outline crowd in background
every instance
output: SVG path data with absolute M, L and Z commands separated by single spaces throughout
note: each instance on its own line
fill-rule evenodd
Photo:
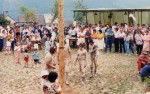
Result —
M 91 25 L 82 25 L 74 26 L 70 25 L 70 26 L 64 28 L 64 31 L 65 39 L 68 45 L 70 44 L 69 41 L 70 38 L 77 38 L 77 41 L 73 41 L 72 44 L 73 47 L 77 47 L 81 43 L 85 43 L 85 45 L 88 52 L 89 50 L 89 41 L 91 38 L 101 51 L 103 48 L 106 53 L 109 48 L 109 52 L 112 52 L 112 44 L 114 44 L 114 52 L 118 52 L 122 53 L 123 52 L 128 55 L 136 53 L 136 54 L 140 55 L 142 51 L 142 50 L 147 51 L 149 51 L 149 40 L 150 42 L 149 34 L 150 24 L 147 28 L 144 23 L 143 25 L 137 24 L 136 28 L 131 25 L 132 26 L 129 26 L 125 23 L 120 24 L 120 25 L 116 22 L 113 26 L 107 25 L 97 24 Z M 56 45 L 54 41 L 58 41 L 59 32 L 58 30 L 58 26 L 54 25 L 50 27 L 43 27 L 45 26 L 35 24 L 31 25 L 26 25 L 18 26 L 16 23 L 12 26 L 0 26 L 0 51 L 2 51 L 6 49 L 8 44 L 8 47 L 9 45 L 12 52 L 14 51 L 14 47 L 17 42 L 20 42 L 23 50 L 28 46 L 28 48 L 32 46 L 37 49 L 41 49 L 44 48 L 40 45 L 45 42 L 50 39 L 51 45 Z M 9 41 L 11 43 L 11 47 L 9 43 Z M 135 52 L 134 48 L 136 48 Z

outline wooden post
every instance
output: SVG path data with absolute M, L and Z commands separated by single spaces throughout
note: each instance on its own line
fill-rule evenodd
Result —
M 58 19 L 59 25 L 59 60 L 60 58 L 59 67 L 59 82 L 62 88 L 62 91 L 64 91 L 64 79 L 65 81 L 64 77 L 65 79 L 64 73 L 65 75 L 65 71 L 64 56 L 64 11 L 63 0 L 58 0 L 58 10 L 59 14 L 58 12 L 58 17 L 59 21 Z

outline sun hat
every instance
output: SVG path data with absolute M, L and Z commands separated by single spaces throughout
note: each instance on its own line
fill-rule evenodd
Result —
M 41 77 L 48 75 L 49 75 L 49 72 L 47 70 L 43 70 L 41 73 Z

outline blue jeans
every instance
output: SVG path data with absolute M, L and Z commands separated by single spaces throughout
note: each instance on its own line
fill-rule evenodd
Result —
M 128 41 L 125 41 L 125 50 L 126 54 L 130 54 L 129 43 Z
M 107 37 L 106 40 L 106 46 L 105 51 L 106 53 L 109 46 L 109 51 L 111 52 L 112 45 L 113 39 L 113 37 Z
M 131 53 L 134 53 L 133 44 L 134 43 L 129 43 L 129 48 Z

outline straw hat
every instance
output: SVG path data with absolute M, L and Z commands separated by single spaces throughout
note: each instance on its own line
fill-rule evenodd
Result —
M 43 70 L 41 73 L 41 77 L 47 75 L 49 75 L 49 72 L 47 70 Z

